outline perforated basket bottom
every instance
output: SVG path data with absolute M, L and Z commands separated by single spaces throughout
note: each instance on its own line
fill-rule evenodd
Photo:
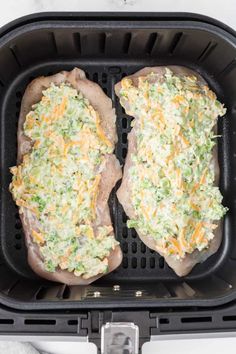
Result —
M 86 71 L 87 78 L 100 84 L 106 94 L 111 97 L 117 114 L 117 122 L 118 142 L 116 148 L 116 154 L 121 164 L 124 164 L 125 159 L 127 152 L 127 134 L 130 130 L 130 125 L 132 118 L 126 115 L 118 100 L 114 92 L 114 85 L 123 77 L 140 69 L 141 67 L 146 66 L 151 63 L 143 63 L 143 65 L 105 65 L 101 64 L 93 65 L 81 65 L 77 62 L 51 62 L 32 67 L 26 71 L 22 72 L 9 87 L 3 107 L 4 113 L 7 117 L 7 123 L 5 127 L 5 132 L 7 144 L 7 154 L 5 151 L 5 172 L 10 166 L 15 165 L 16 161 L 17 143 L 16 145 L 17 128 L 22 95 L 28 83 L 33 79 L 41 75 L 50 75 L 61 70 L 71 70 L 74 66 L 78 66 Z M 126 224 L 127 218 L 115 195 L 114 189 L 110 198 L 110 207 L 116 232 L 116 237 L 120 242 L 123 254 L 123 261 L 121 266 L 112 273 L 97 282 L 109 282 L 115 283 L 137 281 L 147 281 L 170 280 L 176 279 L 176 275 L 167 265 L 162 257 L 152 250 L 149 249 L 139 238 L 134 229 L 127 229 Z M 4 195 L 5 201 L 4 205 L 5 211 L 4 235 L 7 236 L 2 238 L 2 249 L 3 255 L 9 265 L 19 274 L 29 278 L 36 277 L 27 264 L 27 256 L 24 241 L 24 235 L 18 213 L 17 208 L 12 200 L 11 195 L 7 190 L 12 176 L 8 173 L 6 178 L 4 187 L 6 191 Z M 197 266 L 188 278 L 191 279 L 198 279 L 208 275 L 217 265 L 217 260 L 220 258 L 219 253 L 223 252 L 225 246 L 225 242 L 219 252 L 202 264 Z

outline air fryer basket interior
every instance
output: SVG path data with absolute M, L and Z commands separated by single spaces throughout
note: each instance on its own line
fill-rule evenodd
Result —
M 236 49 L 235 38 L 227 32 L 215 26 L 195 21 L 114 21 L 79 21 L 54 19 L 50 21 L 41 21 L 23 25 L 7 33 L 0 41 L 1 146 L 1 243 L 0 266 L 0 301 L 9 306 L 31 308 L 95 307 L 100 306 L 108 307 L 147 306 L 206 305 L 226 302 L 236 297 L 236 246 L 234 228 L 235 206 L 236 152 L 235 140 L 236 128 Z M 88 78 L 100 84 L 105 92 L 112 98 L 117 115 L 117 128 L 119 140 L 115 151 L 119 159 L 123 165 L 127 151 L 127 134 L 130 130 L 131 117 L 126 115 L 114 93 L 114 84 L 123 77 L 136 71 L 143 67 L 168 64 L 185 65 L 199 72 L 208 82 L 219 98 L 227 107 L 226 117 L 219 120 L 218 129 L 222 137 L 219 141 L 219 159 L 221 175 L 220 187 L 224 197 L 224 204 L 230 208 L 224 221 L 223 242 L 218 252 L 202 264 L 196 266 L 186 278 L 178 278 L 157 253 L 148 249 L 139 239 L 134 230 L 127 229 L 126 224 L 127 219 L 113 192 L 110 198 L 110 205 L 117 238 L 121 243 L 124 257 L 122 265 L 111 274 L 86 287 L 70 287 L 45 281 L 35 276 L 28 266 L 23 232 L 17 209 L 8 190 L 11 178 L 9 167 L 16 164 L 16 141 L 17 125 L 22 96 L 27 85 L 32 79 L 41 75 L 48 75 L 63 70 L 71 70 L 75 65 L 85 70 Z

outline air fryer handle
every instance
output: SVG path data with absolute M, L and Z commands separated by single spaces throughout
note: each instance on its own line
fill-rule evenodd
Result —
M 101 331 L 101 354 L 109 354 L 113 353 L 126 354 L 138 354 L 139 350 L 139 327 L 131 322 L 108 322 L 102 326 Z
M 157 325 L 157 321 L 156 316 L 152 316 L 149 311 L 141 310 L 137 311 L 121 310 L 123 311 L 113 310 L 95 310 L 88 313 L 87 318 L 81 319 L 79 327 L 80 326 L 79 334 L 86 332 L 88 336 L 88 340 L 96 345 L 98 349 L 98 353 L 107 354 L 119 353 L 122 354 L 136 354 L 141 353 L 142 345 L 146 342 L 150 341 L 151 335 L 154 333 L 153 330 Z

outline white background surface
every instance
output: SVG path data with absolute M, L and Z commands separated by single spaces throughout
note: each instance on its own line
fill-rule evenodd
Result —
M 156 11 L 161 12 L 173 11 L 182 12 L 191 12 L 203 14 L 213 17 L 223 22 L 236 29 L 236 1 L 234 0 L 1 0 L 0 17 L 1 25 L 10 21 L 11 20 L 24 15 L 36 12 L 49 11 L 131 11 L 152 12 Z
M 213 17 L 227 24 L 236 30 L 236 0 L 137 0 L 126 0 L 127 4 L 124 4 L 124 0 L 29 0 L 2 0 L 0 3 L 0 26 L 1 26 L 16 18 L 27 14 L 46 11 L 135 11 L 166 12 L 170 11 L 199 13 Z M 212 339 L 172 340 L 163 340 L 151 343 L 147 343 L 144 347 L 143 353 L 154 354 L 208 354 L 211 352 L 215 354 L 232 353 L 236 353 L 236 338 L 217 338 Z M 40 348 L 54 354 L 91 354 L 95 353 L 95 348 L 84 343 L 45 343 L 35 343 Z M 1 345 L 0 354 L 11 354 L 9 347 L 6 352 Z

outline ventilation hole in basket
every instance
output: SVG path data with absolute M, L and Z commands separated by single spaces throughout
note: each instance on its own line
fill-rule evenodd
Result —
M 131 267 L 134 269 L 138 268 L 137 267 L 137 258 L 135 257 L 133 257 L 131 261 Z
M 104 87 L 102 88 L 105 94 L 107 94 L 107 89 L 108 88 Z
M 125 257 L 124 256 L 122 264 L 124 269 L 127 269 L 128 267 L 128 259 L 129 258 Z
M 106 35 L 105 33 L 101 33 L 99 36 L 99 45 L 100 53 L 104 53 L 105 52 L 106 42 Z
M 162 269 L 164 268 L 164 259 L 165 258 L 161 257 L 159 259 L 159 268 Z
M 123 227 L 122 232 L 122 234 L 123 238 L 127 238 L 128 236 L 128 232 L 126 227 Z
M 137 251 L 137 246 L 136 242 L 133 242 L 131 247 L 132 251 L 132 253 L 136 253 Z
M 234 59 L 230 62 L 221 70 L 220 71 L 216 76 L 218 77 L 221 76 L 225 76 L 229 74 L 230 74 L 231 71 L 235 69 L 236 63 L 236 59 Z
M 149 249 L 150 253 L 153 254 L 155 253 L 155 250 L 151 249 Z
M 157 38 L 157 33 L 151 33 L 149 36 L 146 47 L 146 52 L 147 54 L 151 54 Z
M 26 324 L 24 325 L 54 325 L 56 324 L 56 320 L 48 319 L 25 319 L 24 323 Z
M 65 286 L 61 297 L 63 298 L 61 299 L 69 299 L 70 297 L 71 292 L 69 286 Z
M 15 235 L 15 239 L 20 240 L 22 237 L 22 235 L 18 233 L 16 234 Z
M 73 36 L 74 45 L 76 49 L 77 49 L 80 54 L 81 52 L 81 41 L 80 34 L 78 33 L 74 33 Z
M 6 324 L 4 325 L 10 324 L 14 324 L 14 320 L 12 319 L 0 319 L 0 324 L 2 325 Z
M 184 323 L 196 323 L 207 322 L 211 322 L 212 320 L 213 319 L 209 316 L 207 317 L 194 317 L 190 318 L 192 317 L 181 318 L 181 322 Z
M 122 219 L 123 223 L 126 223 L 127 221 L 127 216 L 123 211 L 122 215 Z
M 142 269 L 146 268 L 146 258 L 142 257 L 141 260 L 140 264 Z
M 123 49 L 123 53 L 126 54 L 129 52 L 130 45 L 132 37 L 132 34 L 130 33 L 126 33 L 124 36 Z
M 20 67 L 22 66 L 21 62 L 19 58 L 19 55 L 17 53 L 17 46 L 15 45 L 11 45 L 13 46 L 9 46 L 11 47 L 9 48 L 12 54 L 12 55 L 14 58 L 18 66 Z
M 209 58 L 209 56 L 216 47 L 217 45 L 217 43 L 214 43 L 210 41 L 198 57 L 197 60 L 200 62 L 204 61 L 208 56 Z
M 160 318 L 159 321 L 160 324 L 169 324 L 169 319 L 167 318 Z
M 16 229 L 20 230 L 22 227 L 21 221 L 20 220 L 16 220 L 15 227 Z
M 153 257 L 151 257 L 149 261 L 150 263 L 150 268 L 153 268 L 151 269 L 155 268 L 155 258 Z
M 16 91 L 16 97 L 21 99 L 22 98 L 22 94 L 21 91 Z
M 123 242 L 122 247 L 122 249 L 124 253 L 128 253 L 128 243 L 127 242 Z
M 230 315 L 232 316 L 223 316 L 222 320 L 223 318 L 223 321 L 236 321 L 236 316 L 234 315 Z
M 141 252 L 144 253 L 146 252 L 146 245 L 143 243 L 141 243 Z
M 45 298 L 47 294 L 47 290 L 49 290 L 45 287 L 40 287 L 38 292 L 37 293 L 35 297 L 36 297 L 36 300 L 40 300 L 45 299 Z
M 124 133 L 122 135 L 122 142 L 123 144 L 127 144 L 127 135 L 128 134 Z
M 131 232 L 132 238 L 137 238 L 137 234 L 135 230 L 136 229 L 131 229 Z
M 57 53 L 58 51 L 56 38 L 54 32 L 49 32 L 48 35 L 49 39 L 51 43 L 51 48 L 53 49 L 54 53 L 58 54 Z
M 93 76 L 93 81 L 97 83 L 98 83 L 98 73 L 94 73 Z
M 68 320 L 67 323 L 69 326 L 77 326 L 78 324 L 78 320 Z
M 179 44 L 183 36 L 183 33 L 181 32 L 179 32 L 175 34 L 170 47 L 169 52 L 171 55 L 174 54 L 174 53 L 177 48 L 177 47 Z
M 127 128 L 127 120 L 128 119 L 124 118 L 122 120 L 122 128 L 125 129 Z
M 121 77 L 123 78 L 127 76 L 127 73 L 123 72 L 125 73 L 122 73 Z
M 105 83 L 103 84 L 107 83 L 107 74 L 106 73 L 102 73 L 102 83 Z
M 122 151 L 122 156 L 125 160 L 127 153 L 127 148 L 123 148 Z
M 122 113 L 125 114 L 126 114 L 124 107 L 120 108 L 122 109 Z
M 21 245 L 22 244 L 17 243 L 16 245 L 15 243 L 15 248 L 16 250 L 20 250 L 22 248 Z

